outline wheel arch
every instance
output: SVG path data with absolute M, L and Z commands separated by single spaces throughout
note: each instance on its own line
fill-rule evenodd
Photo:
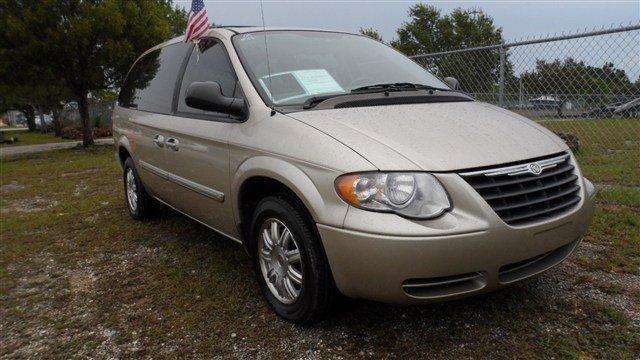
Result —
M 128 138 L 124 136 L 120 136 L 118 139 L 117 144 L 117 154 L 119 162 L 122 168 L 123 166 L 124 168 L 124 162 L 126 161 L 127 157 L 131 157 L 133 159 L 131 148 Z
M 300 201 L 309 216 L 309 220 L 315 223 L 319 221 L 324 203 L 322 196 L 310 178 L 299 168 L 283 160 L 264 156 L 259 156 L 244 161 L 236 172 L 232 180 L 230 201 L 232 202 L 233 212 L 244 242 L 246 237 L 243 231 L 244 225 L 249 221 L 251 205 L 256 205 L 260 198 L 266 195 L 281 191 L 288 192 Z

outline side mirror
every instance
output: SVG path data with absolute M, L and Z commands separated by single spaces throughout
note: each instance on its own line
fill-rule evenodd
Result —
M 208 111 L 214 111 L 232 114 L 233 115 L 243 115 L 245 106 L 244 100 L 239 98 L 227 97 L 223 95 L 219 84 L 211 81 L 205 82 L 194 82 L 189 85 L 186 92 L 185 102 L 187 106 L 198 109 Z
M 448 77 L 444 78 L 444 82 L 452 89 L 455 90 L 460 90 L 460 86 L 459 82 L 456 78 L 452 77 Z

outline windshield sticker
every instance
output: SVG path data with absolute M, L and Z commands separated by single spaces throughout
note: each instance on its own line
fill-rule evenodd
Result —
M 310 70 L 299 70 L 292 73 L 303 87 L 304 87 L 308 94 L 313 95 L 338 92 L 344 92 L 344 90 L 328 72 L 324 69 L 314 69 Z
M 281 103 L 295 99 L 321 94 L 336 93 L 341 93 L 345 92 L 344 90 L 330 74 L 324 69 L 309 69 L 305 70 L 301 70 L 272 74 L 271 77 L 265 76 L 258 80 L 273 102 L 277 103 Z
M 245 34 L 243 34 L 240 38 L 241 41 L 250 41 L 254 40 L 254 38 L 253 34 L 247 33 Z

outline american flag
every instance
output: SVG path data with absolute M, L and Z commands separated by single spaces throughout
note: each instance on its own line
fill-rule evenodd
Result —
M 197 39 L 207 30 L 209 26 L 209 22 L 206 10 L 204 7 L 204 0 L 192 0 L 192 4 L 188 19 L 187 28 L 185 36 L 185 42 L 189 42 Z

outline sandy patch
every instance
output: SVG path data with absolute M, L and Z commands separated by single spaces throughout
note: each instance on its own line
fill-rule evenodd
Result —
M 52 207 L 58 205 L 59 201 L 51 200 L 38 196 L 27 199 L 22 199 L 16 200 L 12 202 L 7 206 L 2 207 L 0 210 L 1 213 L 5 213 L 14 211 L 19 212 L 29 212 L 42 211 Z
M 19 183 L 16 181 L 12 181 L 11 183 L 0 186 L 0 192 L 3 193 L 7 193 L 23 189 L 26 187 L 24 185 Z

